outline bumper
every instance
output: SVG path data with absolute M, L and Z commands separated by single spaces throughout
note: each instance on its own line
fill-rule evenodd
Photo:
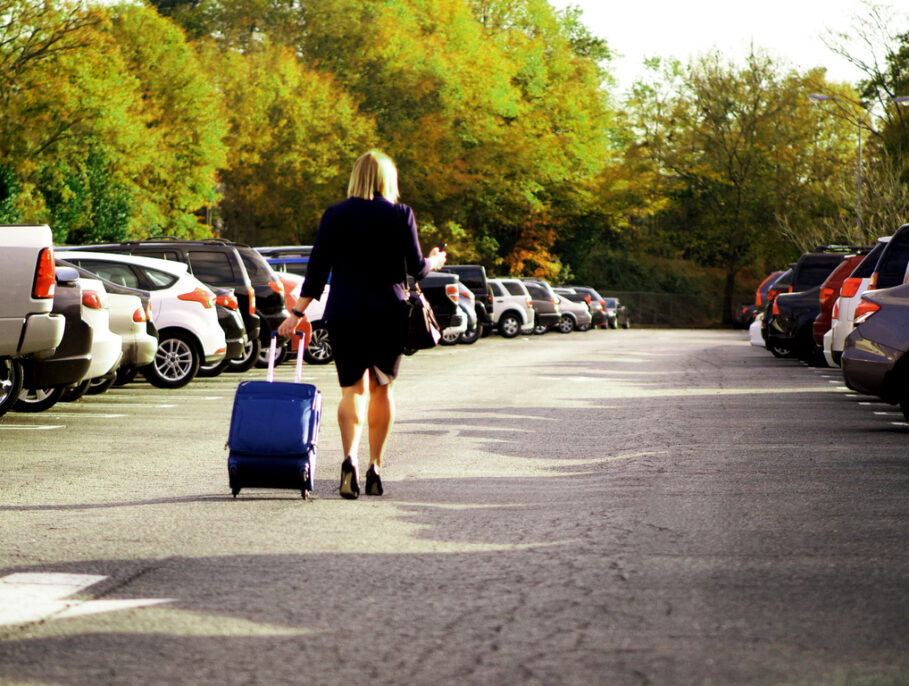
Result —
M 51 353 L 60 343 L 63 336 L 65 324 L 65 317 L 61 314 L 51 314 L 34 314 L 27 317 L 24 321 L 22 335 L 17 352 L 22 355 L 32 353 Z
M 551 327 L 557 324 L 561 317 L 561 313 L 551 312 L 546 313 L 536 313 L 536 320 L 539 324 L 547 327 Z
M 902 351 L 895 350 L 866 339 L 860 335 L 859 330 L 855 330 L 846 340 L 846 346 L 841 358 L 844 379 L 848 387 L 861 393 L 880 397 L 889 402 L 896 402 L 895 390 L 889 382 L 889 375 L 897 361 L 903 355 Z
M 124 354 L 120 364 L 123 366 L 136 367 L 144 366 L 152 362 L 156 351 L 158 343 L 157 338 L 149 335 L 145 332 L 133 337 L 133 340 L 124 345 Z
M 100 331 L 96 329 L 94 333 L 91 364 L 84 378 L 95 378 L 103 376 L 114 370 L 121 360 L 122 354 L 122 337 L 111 332 Z

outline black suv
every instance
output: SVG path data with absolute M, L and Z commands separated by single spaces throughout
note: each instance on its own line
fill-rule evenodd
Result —
M 820 287 L 847 255 L 866 254 L 872 249 L 868 246 L 818 246 L 814 251 L 803 254 L 792 269 L 789 292 L 780 293 L 774 300 L 769 313 L 764 316 L 767 326 L 767 348 L 777 357 L 797 356 L 809 362 L 821 363 L 813 334 L 813 322 L 820 312 Z
M 444 265 L 440 271 L 458 275 L 462 283 L 475 294 L 475 307 L 477 315 L 477 324 L 476 335 L 486 335 L 492 331 L 493 327 L 492 321 L 493 303 L 493 298 L 484 267 L 480 265 Z
M 221 239 L 185 240 L 168 237 L 157 237 L 143 241 L 125 241 L 120 243 L 80 246 L 80 250 L 103 251 L 177 261 L 187 264 L 192 274 L 202 282 L 212 287 L 233 288 L 246 329 L 248 341 L 242 357 L 231 359 L 227 368 L 232 371 L 245 371 L 255 364 L 263 347 L 267 347 L 271 331 L 277 328 L 287 315 L 283 290 L 265 259 L 249 246 Z

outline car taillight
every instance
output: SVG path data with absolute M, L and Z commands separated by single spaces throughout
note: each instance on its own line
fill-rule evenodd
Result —
M 103 307 L 99 293 L 95 291 L 85 290 L 82 295 L 82 305 L 91 309 L 103 309 Z
M 862 280 L 861 278 L 847 278 L 843 283 L 841 290 L 841 296 L 847 298 L 855 296 Z
M 867 290 L 875 290 L 877 286 L 878 280 L 878 273 L 879 272 L 875 271 L 872 276 Z
M 251 286 L 247 286 L 247 289 L 249 297 L 249 315 L 256 315 L 256 310 L 255 291 Z
M 457 304 L 459 299 L 458 288 L 456 284 L 446 284 L 445 289 L 446 295 L 453 303 Z
M 148 322 L 153 320 L 152 315 L 152 311 L 150 302 L 146 307 L 146 314 Z
M 835 292 L 835 290 L 831 288 L 822 288 L 820 295 L 820 302 L 823 306 L 829 299 Z
M 794 291 L 794 285 L 790 285 L 788 288 L 787 292 L 789 293 L 793 293 Z
M 832 312 L 832 319 L 839 319 L 839 312 L 838 301 L 837 301 L 834 306 Z
M 780 313 L 778 303 L 776 299 L 774 299 L 772 309 L 772 314 L 775 315 L 779 315 Z
M 211 308 L 213 305 L 214 294 L 206 289 L 201 288 L 197 288 L 190 292 L 182 294 L 177 296 L 180 300 L 200 303 L 206 309 Z
M 762 297 L 761 290 L 757 288 L 755 296 L 755 305 L 758 307 L 762 306 Z
M 776 298 L 779 293 L 779 291 L 775 289 L 770 289 L 768 292 L 768 302 L 772 302 Z
M 268 284 L 271 289 L 276 293 L 283 297 L 285 293 L 284 288 L 282 283 L 278 281 L 269 281 Z
M 550 302 L 554 305 L 558 306 L 558 302 L 557 299 L 554 298 L 550 298 Z
M 874 314 L 881 309 L 881 306 L 869 300 L 862 300 L 857 307 L 855 311 L 854 324 L 857 326 L 865 322 Z
M 148 320 L 147 314 L 145 310 L 141 306 L 134 311 L 132 318 L 133 321 L 138 323 L 147 322 Z
M 585 296 L 585 301 L 588 305 L 589 307 L 592 303 L 592 298 L 590 295 L 586 295 L 588 296 Z
M 35 274 L 32 293 L 32 297 L 36 299 L 48 299 L 54 297 L 56 283 L 54 253 L 52 247 L 48 247 L 41 250 L 38 257 Z
M 216 303 L 226 308 L 233 310 L 239 310 L 239 304 L 234 295 L 230 294 L 223 294 L 216 297 Z

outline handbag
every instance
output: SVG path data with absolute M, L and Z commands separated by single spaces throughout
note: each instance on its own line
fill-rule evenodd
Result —
M 414 288 L 407 290 L 407 328 L 404 349 L 404 355 L 412 355 L 419 350 L 428 349 L 436 346 L 441 338 L 441 330 L 430 305 L 418 285 L 414 284 Z

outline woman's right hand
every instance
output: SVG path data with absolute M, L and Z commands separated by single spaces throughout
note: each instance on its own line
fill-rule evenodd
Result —
M 432 248 L 427 258 L 433 270 L 438 270 L 445 265 L 447 258 L 447 252 L 440 250 L 437 246 Z

